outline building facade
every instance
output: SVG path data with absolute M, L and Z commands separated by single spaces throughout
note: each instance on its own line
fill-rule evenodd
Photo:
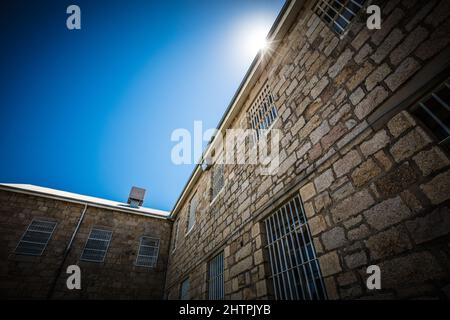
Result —
M 450 228 L 449 113 L 450 9 L 448 1 L 288 1 L 269 35 L 270 50 L 257 57 L 219 125 L 219 130 L 227 136 L 227 129 L 278 129 L 281 135 L 280 164 L 275 173 L 266 174 L 262 165 L 214 164 L 207 168 L 197 167 L 172 212 L 174 223 L 165 291 L 168 298 L 215 299 L 352 299 L 366 298 L 397 299 L 433 297 L 444 298 L 449 296 L 450 264 L 449 236 Z M 366 26 L 368 4 L 378 5 L 381 9 L 381 29 L 369 30 Z M 366 284 L 370 265 L 377 265 L 381 274 L 381 290 L 369 290 Z M 205 153 L 217 152 L 214 139 Z
M 167 213 L 150 209 L 134 209 L 108 201 L 79 195 L 26 185 L 0 185 L 0 237 L 2 244 L 0 251 L 0 297 L 10 299 L 162 299 L 169 248 L 171 223 L 167 219 Z M 72 273 L 66 273 L 70 265 L 79 265 L 81 277 L 81 289 L 68 289 L 66 282 Z
M 204 151 L 204 162 L 196 167 L 170 215 L 140 214 L 136 210 L 90 204 L 66 259 L 64 253 L 84 209 L 84 202 L 50 198 L 9 189 L 0 191 L 1 237 L 6 246 L 1 249 L 1 293 L 5 297 L 205 299 L 385 299 L 448 298 L 450 294 L 450 169 L 449 146 L 450 110 L 450 3 L 446 0 L 415 1 L 313 0 L 293 0 L 285 4 L 269 34 L 269 49 L 257 55 L 217 128 L 226 137 L 234 129 L 251 129 L 254 136 L 237 141 L 244 161 L 253 150 L 269 150 L 261 141 L 275 141 L 278 132 L 280 149 L 271 155 L 280 165 L 220 162 L 227 153 L 215 138 Z M 57 222 L 43 255 L 31 257 L 16 252 L 33 219 Z M 110 243 L 102 263 L 82 260 L 87 242 L 94 227 L 111 233 L 101 233 Z M 151 268 L 136 266 L 142 237 L 159 240 L 159 250 L 156 265 Z M 67 291 L 65 269 L 69 264 L 78 264 L 83 270 L 85 290 Z M 368 5 L 381 7 L 381 28 L 370 30 L 366 25 Z M 366 282 L 371 274 L 380 275 L 381 288 L 369 288 Z

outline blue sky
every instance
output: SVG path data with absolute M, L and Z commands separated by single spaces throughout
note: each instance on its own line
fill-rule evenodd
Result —
M 267 32 L 283 4 L 282 0 L 162 1 L 14 1 L 0 4 L 0 182 L 27 183 L 120 201 L 126 201 L 130 187 L 134 185 L 148 189 L 144 205 L 170 211 L 195 165 L 173 165 L 170 156 L 174 143 L 170 139 L 172 131 L 180 127 L 193 131 L 194 120 L 202 120 L 205 128 L 215 128 L 254 57 L 246 47 L 255 25 Z M 75 3 L 81 7 L 81 30 L 69 31 L 66 27 L 66 7 Z

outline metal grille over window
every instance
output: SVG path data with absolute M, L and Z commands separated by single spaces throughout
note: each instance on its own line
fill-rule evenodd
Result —
M 316 5 L 315 10 L 316 14 L 335 32 L 342 36 L 354 17 L 358 14 L 359 10 L 363 7 L 365 0 L 319 0 Z
M 224 297 L 224 279 L 223 275 L 224 269 L 224 257 L 222 252 L 213 258 L 209 263 L 208 289 L 208 296 L 210 300 L 222 300 Z
M 55 228 L 57 223 L 52 221 L 46 221 L 42 220 L 34 219 L 30 224 L 18 244 L 15 250 L 15 254 L 31 255 L 40 256 L 44 251 L 50 239 Z
M 190 285 L 189 282 L 189 278 L 187 278 L 181 283 L 180 290 L 180 299 L 183 300 L 189 300 L 190 298 L 189 293 L 189 289 Z
M 136 261 L 136 266 L 148 267 L 152 268 L 156 266 L 158 256 L 159 248 L 159 239 L 148 237 L 141 237 L 140 244 Z
M 188 226 L 187 228 L 188 232 L 192 229 L 195 224 L 196 220 L 196 214 L 198 203 L 197 197 L 195 194 L 191 199 L 189 207 Z
M 265 220 L 265 226 L 268 244 L 267 247 L 269 255 L 271 270 L 271 277 L 274 289 L 275 299 L 282 300 L 315 300 L 326 299 L 326 294 L 318 262 L 300 196 L 296 196 L 280 208 L 273 214 Z
M 440 144 L 450 146 L 450 106 L 449 108 L 450 100 L 450 79 L 447 79 L 444 83 L 437 88 L 423 99 L 413 108 L 413 112 L 434 134 L 440 141 Z
M 112 234 L 112 231 L 105 230 L 99 229 L 92 229 L 81 256 L 81 260 L 95 262 L 103 262 L 105 258 L 108 249 Z
M 224 165 L 222 164 L 216 164 L 215 163 L 214 168 L 212 175 L 212 199 L 214 199 L 219 193 L 224 185 Z
M 273 97 L 268 84 L 266 83 L 257 97 L 250 108 L 248 114 L 251 127 L 255 132 L 257 140 L 261 134 L 261 130 L 268 129 L 276 119 L 278 116 L 278 112 L 276 106 L 275 106 Z

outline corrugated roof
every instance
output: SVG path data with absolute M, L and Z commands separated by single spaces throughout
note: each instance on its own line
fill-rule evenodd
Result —
M 128 204 L 105 199 L 88 196 L 64 191 L 44 187 L 28 184 L 0 183 L 0 189 L 36 195 L 50 198 L 54 198 L 66 201 L 81 203 L 115 210 L 144 215 L 149 215 L 158 217 L 167 218 L 170 214 L 170 212 L 156 209 L 143 207 L 131 208 Z

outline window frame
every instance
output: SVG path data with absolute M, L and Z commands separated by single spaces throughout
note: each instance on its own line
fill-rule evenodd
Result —
M 182 300 L 191 300 L 190 297 L 190 280 L 189 276 L 183 280 L 181 281 L 179 289 L 179 299 Z M 187 282 L 188 285 L 186 293 L 187 297 L 183 296 L 183 285 Z
M 148 236 L 142 235 L 144 236 L 141 236 L 139 241 L 138 248 L 135 261 L 134 264 L 135 266 L 140 267 L 152 269 L 156 268 L 159 256 L 160 244 L 160 238 L 157 238 L 152 236 Z M 156 248 L 156 253 L 154 263 L 151 265 L 147 265 L 140 263 L 138 263 L 139 258 L 142 257 L 152 257 L 154 256 L 140 254 L 140 250 L 142 246 L 154 248 Z M 142 244 L 144 238 L 152 239 L 157 241 L 157 247 L 145 245 Z
M 59 223 L 55 220 L 43 218 L 33 218 L 22 235 L 14 250 L 14 254 L 20 255 L 33 256 L 42 256 L 46 249 L 49 243 L 58 224 Z M 42 245 L 43 244 L 44 245 L 40 253 L 38 254 L 28 253 L 22 252 L 18 252 L 18 250 L 22 242 L 33 243 L 38 243 Z M 36 242 L 24 240 L 24 239 L 28 232 L 33 232 L 45 233 L 49 234 L 45 244 L 43 243 Z M 53 227 L 51 232 L 45 232 L 32 230 L 30 231 L 30 229 L 35 222 L 53 223 Z
M 248 124 L 251 129 L 255 131 L 253 137 L 254 147 L 259 140 L 261 135 L 267 135 L 268 133 L 279 119 L 278 107 L 275 103 L 275 99 L 273 93 L 269 84 L 267 80 L 261 87 L 258 93 L 251 104 L 246 113 L 247 119 Z M 265 123 L 266 123 L 265 128 L 260 125 Z
M 321 270 L 309 224 L 300 194 L 296 193 L 289 197 L 286 201 L 262 220 L 264 226 L 266 239 L 265 250 L 267 253 L 270 271 L 269 278 L 272 286 L 275 300 L 311 300 L 316 299 L 323 300 L 327 300 L 327 294 Z M 296 279 L 300 279 L 297 285 Z
M 212 205 L 218 198 L 224 189 L 225 185 L 225 164 L 223 163 L 215 163 L 212 169 L 211 178 L 211 198 L 210 205 Z M 215 166 L 220 166 L 221 168 L 222 184 L 219 190 L 215 195 L 214 193 L 214 188 L 215 184 L 214 181 L 216 169 L 217 167 Z
M 199 204 L 199 200 L 197 196 L 197 192 L 195 192 L 192 197 L 191 197 L 189 202 L 187 219 L 186 232 L 186 236 L 191 232 L 196 224 L 197 218 L 197 209 Z M 196 202 L 196 206 L 194 212 L 192 212 L 192 202 L 195 198 Z M 191 213 L 193 216 L 193 221 L 192 225 L 190 225 L 191 221 Z
M 225 296 L 225 287 L 224 282 L 225 266 L 224 251 L 223 250 L 209 259 L 207 267 L 207 295 L 208 300 L 224 300 Z M 218 271 L 213 278 L 211 278 L 213 271 Z M 212 263 L 216 263 L 214 262 L 218 261 L 216 265 L 212 269 Z M 220 282 L 216 283 L 215 281 L 218 279 Z M 217 292 L 218 289 L 221 292 Z M 210 290 L 214 289 L 215 291 Z
M 315 5 L 313 7 L 313 11 L 316 16 L 335 34 L 341 39 L 345 37 L 348 32 L 351 25 L 355 20 L 367 4 L 368 0 L 362 0 L 361 4 L 356 2 L 353 0 L 317 0 Z M 353 12 L 349 7 L 350 2 L 359 7 L 358 12 Z M 346 25 L 343 28 L 338 22 L 339 18 L 347 21 Z M 345 17 L 342 13 L 345 10 L 352 15 L 350 18 Z M 330 9 L 331 10 L 338 14 L 332 18 L 329 14 Z M 334 8 L 334 3 L 339 3 L 342 8 L 338 9 Z M 335 25 L 339 26 L 341 32 L 337 31 Z M 331 21 L 327 21 L 323 16 L 327 16 Z
M 86 240 L 85 244 L 80 257 L 80 261 L 83 261 L 97 263 L 102 263 L 105 261 L 112 239 L 113 232 L 111 229 L 100 227 L 95 227 L 95 226 L 91 228 L 91 229 L 87 239 Z M 83 258 L 86 248 L 88 243 L 91 238 L 92 232 L 95 230 L 102 231 L 110 233 L 109 240 L 107 241 L 107 245 L 105 251 L 104 249 L 104 253 L 103 257 L 101 261 L 97 260 Z M 106 242 L 106 240 L 96 239 L 91 239 L 94 240 L 98 240 Z M 88 249 L 90 250 L 103 251 L 103 250 L 93 249 Z
M 449 106 L 448 102 L 443 100 L 439 97 L 437 96 L 437 92 L 446 87 L 450 92 L 450 76 L 428 90 L 416 101 L 406 110 L 420 123 L 422 128 L 429 132 L 433 138 L 437 141 L 437 144 L 443 147 L 450 152 L 450 127 L 443 123 L 441 118 L 432 111 L 425 103 L 429 101 L 432 97 L 436 101 L 445 109 L 450 113 Z M 439 134 L 435 132 L 436 130 L 428 125 L 420 115 L 420 111 L 425 112 L 428 121 L 432 121 L 434 125 L 436 125 L 447 132 L 447 137 L 439 137 Z M 438 97 L 438 101 L 436 97 Z

